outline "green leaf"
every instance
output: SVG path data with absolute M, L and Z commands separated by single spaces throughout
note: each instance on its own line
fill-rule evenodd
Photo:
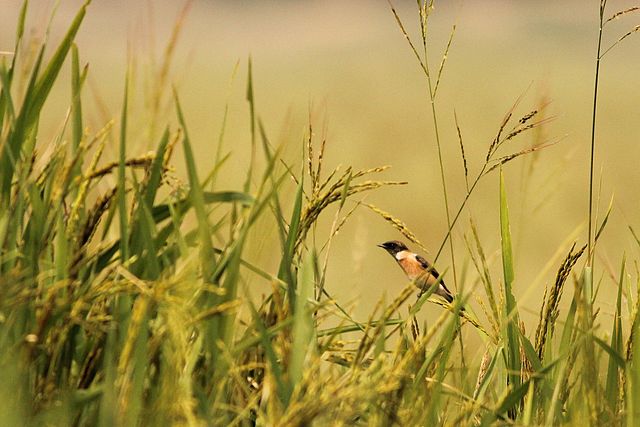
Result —
M 518 327 L 517 330 L 521 344 L 527 358 L 531 364 L 534 371 L 537 372 L 542 369 L 542 365 L 540 360 L 534 347 L 528 338 L 522 334 L 521 330 Z
M 71 92 L 72 102 L 72 142 L 73 154 L 75 155 L 80 144 L 83 134 L 83 124 L 82 111 L 81 94 L 82 82 L 84 79 L 80 72 L 79 57 L 77 46 L 73 43 L 72 50 L 72 88 Z
M 292 271 L 292 267 L 294 263 L 295 248 L 297 239 L 301 216 L 303 188 L 303 183 L 301 179 L 297 190 L 286 241 L 279 269 L 278 278 L 288 284 L 288 290 L 289 300 L 292 312 L 295 312 L 295 302 L 296 288 L 295 277 Z
M 137 259 L 133 273 L 146 279 L 157 279 L 161 270 L 156 243 L 157 237 L 156 222 L 152 214 L 152 208 L 158 188 L 161 182 L 165 150 L 169 140 L 169 133 L 167 128 L 161 140 L 148 174 L 149 178 L 143 190 L 136 183 L 135 190 L 137 203 L 136 210 L 133 216 L 133 223 L 131 227 L 131 254 Z M 148 274 L 143 274 L 139 268 L 145 268 Z M 135 179 L 135 174 L 131 176 Z
M 33 66 L 31 74 L 24 97 L 23 104 L 18 114 L 8 135 L 0 153 L 0 182 L 1 200 L 8 204 L 11 184 L 22 146 L 28 136 L 26 131 L 27 125 L 27 114 L 30 102 L 32 102 L 33 94 L 37 82 L 37 78 L 44 56 L 44 46 L 42 46 Z
M 594 242 L 598 242 L 599 239 L 601 234 L 606 226 L 610 215 L 612 211 L 613 203 L 613 197 L 612 197 L 609 204 L 607 211 L 596 233 L 595 237 Z
M 615 363 L 613 364 L 619 368 L 625 368 L 625 362 L 624 357 L 620 354 L 612 347 L 600 338 L 594 335 L 591 335 L 590 338 L 592 338 L 596 344 L 598 344 L 610 357 L 610 362 Z
M 631 359 L 626 365 L 626 376 L 628 383 L 625 394 L 626 400 L 627 426 L 630 427 L 634 426 L 636 421 L 640 418 L 640 357 L 637 356 L 640 355 L 640 323 L 636 317 L 632 323 L 630 332 L 631 346 Z M 636 310 L 638 310 L 638 303 L 636 303 Z
M 128 108 L 128 100 L 129 74 L 127 73 L 125 80 L 125 85 L 123 99 L 123 105 L 121 115 L 120 134 L 119 155 L 117 193 L 116 195 L 118 203 L 119 213 L 120 235 L 120 254 L 121 262 L 126 263 L 129 258 L 129 232 L 128 217 L 129 213 L 127 208 L 126 197 L 126 180 L 125 173 L 126 151 L 127 124 Z
M 184 132 L 183 145 L 185 159 L 189 180 L 190 189 L 189 198 L 195 211 L 198 224 L 198 231 L 200 243 L 200 258 L 202 270 L 206 281 L 211 281 L 216 265 L 216 258 L 212 248 L 211 236 L 208 218 L 205 208 L 205 203 L 204 192 L 199 180 L 196 168 L 195 161 L 191 146 L 189 135 L 184 117 L 177 94 L 174 89 L 174 96 L 178 118 Z
M 25 138 L 36 123 L 40 112 L 58 75 L 74 39 L 86 13 L 86 9 L 91 0 L 88 0 L 79 10 L 61 42 L 41 75 L 36 79 L 43 56 L 44 46 L 39 55 L 34 67 L 32 78 L 27 90 L 22 108 L 17 119 L 16 125 L 2 151 L 0 162 L 0 188 L 3 200 L 7 201 L 17 161 Z M 23 32 L 24 16 L 21 14 L 18 31 Z
M 313 254 L 308 254 L 301 268 L 296 297 L 296 310 L 293 316 L 293 334 L 290 358 L 290 369 L 291 388 L 295 389 L 296 385 L 302 380 L 305 360 L 310 349 L 314 331 L 314 323 L 308 306 L 308 302 L 313 296 L 314 283 L 313 264 Z
M 249 205 L 255 202 L 255 200 L 251 196 L 241 192 L 229 191 L 220 191 L 218 192 L 203 192 L 204 204 L 225 203 L 232 203 L 237 202 L 245 205 Z M 158 223 L 170 217 L 170 209 L 168 204 L 161 204 L 153 207 L 152 214 L 155 222 Z M 187 197 L 172 204 L 174 209 L 178 212 L 182 214 L 186 213 L 193 205 L 191 197 Z
M 500 221 L 502 254 L 504 281 L 504 290 L 505 294 L 504 298 L 503 317 L 503 337 L 505 344 L 505 355 L 506 367 L 509 372 L 508 377 L 508 384 L 512 386 L 515 390 L 520 390 L 521 378 L 519 374 L 521 368 L 519 334 L 519 320 L 517 306 L 512 290 L 514 278 L 513 260 L 508 208 L 506 191 L 503 172 L 501 168 L 500 173 Z M 526 393 L 526 388 L 521 392 Z
M 443 398 L 442 385 L 448 370 L 447 366 L 451 355 L 454 341 L 460 327 L 459 320 L 456 312 L 449 321 L 447 327 L 442 333 L 440 341 L 438 346 L 436 352 L 443 351 L 437 362 L 435 381 L 432 389 L 428 406 L 425 412 L 426 425 L 434 426 L 439 424 L 438 420 L 441 418 L 441 406 Z
M 167 127 L 162 137 L 156 150 L 154 159 L 149 172 L 150 176 L 147 184 L 145 188 L 144 197 L 145 203 L 150 210 L 153 206 L 158 189 L 161 183 L 165 153 L 169 140 L 169 130 Z
M 606 384 L 605 395 L 611 411 L 615 413 L 617 408 L 619 395 L 619 369 L 624 369 L 626 364 L 621 355 L 624 354 L 622 335 L 622 291 L 624 284 L 626 258 L 623 254 L 623 259 L 621 265 L 618 287 L 615 316 L 613 321 L 610 346 L 613 353 L 609 353 L 609 357 Z M 616 361 L 616 356 L 621 360 Z
M 1 127 L 4 123 L 5 112 L 8 113 L 8 118 L 11 122 L 10 126 L 13 127 L 15 119 L 15 113 L 14 104 L 12 99 L 10 90 L 11 84 L 11 79 L 10 70 L 7 70 L 5 62 L 1 60 L 0 65 L 0 81 L 1 85 L 0 94 L 0 125 Z
M 255 112 L 255 104 L 252 73 L 252 61 L 250 56 L 248 62 L 247 88 L 246 95 L 246 99 L 249 103 L 250 121 L 251 148 L 250 155 L 249 166 L 247 171 L 247 175 L 243 189 L 245 193 L 249 193 L 252 178 L 252 174 L 255 166 L 256 148 L 256 132 L 255 127 L 256 123 Z

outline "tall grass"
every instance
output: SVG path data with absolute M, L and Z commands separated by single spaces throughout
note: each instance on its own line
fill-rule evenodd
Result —
M 529 332 L 519 317 L 517 269 L 513 253 L 507 163 L 551 145 L 542 141 L 522 150 L 514 145 L 549 120 L 538 119 L 539 108 L 520 114 L 520 98 L 508 109 L 482 159 L 466 158 L 460 125 L 454 118 L 459 140 L 452 142 L 436 137 L 438 151 L 460 149 L 466 186 L 457 210 L 446 204 L 447 226 L 436 259 L 449 241 L 452 276 L 456 273 L 452 233 L 484 177 L 497 175 L 501 278 L 491 276 L 491 259 L 472 220 L 464 243 L 485 294 L 471 288 L 471 275 L 460 275 L 459 294 L 451 305 L 433 298 L 430 291 L 413 300 L 415 288 L 411 282 L 389 301 L 379 300 L 365 320 L 355 320 L 345 306 L 331 296 L 326 274 L 332 241 L 357 208 L 365 205 L 408 239 L 419 245 L 420 239 L 399 219 L 362 199 L 362 194 L 406 182 L 378 179 L 387 167 L 331 169 L 323 158 L 328 141 L 317 141 L 312 124 L 300 138 L 303 154 L 293 165 L 283 154 L 285 146 L 273 144 L 261 119 L 249 60 L 247 82 L 251 158 L 245 180 L 233 188 L 214 190 L 228 158 L 222 154 L 223 131 L 209 171 L 203 174 L 193 152 L 188 116 L 183 112 L 178 91 L 173 90 L 173 117 L 163 123 L 158 104 L 168 98 L 166 62 L 161 68 L 151 113 L 155 148 L 151 155 L 134 156 L 130 136 L 131 126 L 132 73 L 123 77 L 121 118 L 94 133 L 86 129 L 82 98 L 87 70 L 74 43 L 89 4 L 81 7 L 58 46 L 41 45 L 21 93 L 16 65 L 21 58 L 27 8 L 26 2 L 18 18 L 14 55 L 0 59 L 0 351 L 0 424 L 5 425 L 540 425 L 633 425 L 640 413 L 640 372 L 633 354 L 638 354 L 639 283 L 631 283 L 627 260 L 622 254 L 611 332 L 599 324 L 590 260 L 577 278 L 576 266 L 587 248 L 588 259 L 608 220 L 610 210 L 585 245 L 571 244 L 543 298 L 537 326 Z M 63 67 L 71 66 L 71 88 L 64 128 L 47 141 L 38 128 L 41 112 Z M 392 12 L 427 76 L 429 101 L 437 132 L 436 97 L 445 61 L 435 77 L 427 67 L 427 18 L 432 19 L 433 2 L 419 2 L 418 15 L 424 54 L 419 56 L 399 14 Z M 247 248 L 265 220 L 274 223 L 277 234 L 272 250 L 278 258 L 277 268 L 269 269 L 248 261 Z M 433 324 L 420 324 L 416 315 L 429 300 L 444 307 Z M 186 175 L 184 184 L 173 177 L 173 154 L 179 145 L 184 153 Z M 476 332 L 486 346 L 477 352 L 463 344 L 463 328 Z M 118 141 L 117 159 L 104 159 L 103 150 L 110 137 Z M 250 294 L 245 283 L 251 278 L 266 288 L 262 299 Z M 600 26 L 637 9 L 619 12 L 604 21 L 604 1 L 600 6 Z M 328 235 L 322 235 L 319 218 L 333 218 Z M 440 176 L 446 200 L 446 165 L 440 155 Z M 182 14 L 167 51 L 169 56 L 183 20 Z M 476 301 L 484 316 L 475 315 L 469 303 Z

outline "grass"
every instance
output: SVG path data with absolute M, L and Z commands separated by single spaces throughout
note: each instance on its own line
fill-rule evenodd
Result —
M 434 258 L 449 244 L 452 265 L 442 275 L 457 277 L 458 294 L 452 305 L 436 298 L 430 289 L 415 300 L 416 287 L 410 282 L 398 294 L 371 307 L 367 320 L 354 320 L 346 303 L 332 297 L 327 275 L 332 243 L 357 208 L 366 207 L 407 239 L 422 247 L 419 238 L 397 216 L 363 199 L 370 192 L 407 183 L 379 178 L 387 167 L 331 169 L 323 158 L 327 141 L 318 141 L 311 123 L 301 144 L 299 161 L 292 163 L 283 154 L 287 147 L 273 143 L 262 122 L 249 60 L 246 97 L 249 105 L 250 165 L 237 188 L 220 190 L 217 179 L 225 167 L 224 130 L 218 139 L 211 171 L 200 172 L 178 90 L 173 90 L 173 118 L 162 124 L 159 103 L 166 98 L 167 63 L 163 63 L 150 114 L 155 147 L 151 155 L 131 156 L 131 126 L 144 126 L 130 118 L 132 72 L 125 76 L 120 120 L 91 134 L 84 120 L 82 97 L 87 70 L 73 41 L 87 12 L 88 2 L 78 12 L 60 43 L 52 49 L 44 42 L 23 83 L 18 70 L 27 11 L 26 1 L 18 20 L 14 53 L 0 58 L 0 330 L 0 421 L 2 425 L 573 425 L 633 425 L 640 413 L 640 369 L 634 355 L 639 354 L 640 282 L 632 283 L 628 258 L 622 253 L 619 273 L 600 279 L 594 275 L 595 245 L 610 219 L 610 207 L 598 226 L 590 199 L 588 243 L 571 244 L 542 300 L 537 326 L 529 332 L 520 318 L 515 291 L 518 263 L 513 252 L 505 164 L 556 143 L 535 140 L 535 131 L 547 123 L 539 107 L 520 113 L 520 96 L 499 124 L 481 159 L 467 158 L 462 131 L 455 117 L 457 140 L 449 145 L 439 137 L 436 97 L 453 37 L 452 31 L 435 77 L 429 70 L 428 19 L 433 19 L 433 2 L 418 3 L 423 55 L 419 55 L 399 14 L 391 10 L 426 76 L 438 153 L 459 149 L 466 185 L 457 208 L 449 205 L 446 162 L 438 155 L 448 228 Z M 496 216 L 500 223 L 502 278 L 491 277 L 492 255 L 484 247 L 473 218 L 465 235 L 466 256 L 476 272 L 457 271 L 451 234 L 464 228 L 459 221 L 480 182 L 495 174 L 499 178 Z M 42 110 L 65 64 L 71 66 L 71 90 L 65 124 L 51 141 L 42 141 L 38 126 Z M 247 246 L 260 237 L 263 222 L 275 223 L 277 235 L 270 244 L 278 267 L 264 267 L 250 261 Z M 602 321 L 596 296 L 607 279 L 616 284 L 615 309 L 610 331 Z M 428 301 L 443 308 L 433 323 L 420 324 L 417 315 Z M 174 178 L 173 154 L 179 145 L 184 153 L 186 182 Z M 600 3 L 600 36 L 606 23 L 638 10 L 620 11 L 605 21 L 606 3 Z M 598 77 L 597 64 L 590 169 L 593 174 Z M 102 158 L 108 139 L 118 140 L 117 159 Z M 478 353 L 464 344 L 472 332 L 486 345 Z M 266 290 L 261 298 L 250 293 L 247 281 L 259 281 Z M 535 143 L 526 149 L 514 146 L 531 133 Z M 177 24 L 166 52 L 170 57 L 181 26 Z M 327 232 L 318 223 L 325 216 L 331 225 Z M 482 284 L 484 295 L 471 287 L 472 280 Z M 482 316 L 474 314 L 470 302 L 478 303 Z M 598 50 L 597 63 L 611 49 Z M 613 48 L 635 30 L 620 37 Z

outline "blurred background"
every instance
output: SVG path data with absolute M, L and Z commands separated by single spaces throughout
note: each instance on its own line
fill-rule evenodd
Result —
M 274 144 L 287 143 L 286 158 L 297 166 L 310 120 L 314 127 L 315 141 L 328 140 L 323 171 L 351 165 L 357 169 L 385 165 L 393 166 L 381 178 L 408 181 L 409 185 L 382 189 L 366 195 L 366 200 L 404 220 L 428 249 L 425 257 L 432 260 L 447 230 L 433 126 L 424 77 L 386 1 L 192 1 L 186 9 L 183 1 L 93 1 L 77 38 L 81 62 L 90 64 L 83 102 L 91 133 L 119 117 L 127 63 L 132 64 L 133 119 L 130 124 L 131 155 L 143 154 L 157 143 L 157 133 L 145 122 L 152 98 L 151 81 L 158 81 L 169 41 L 179 21 L 179 34 L 163 84 L 169 89 L 161 99 L 160 123 L 174 122 L 169 88 L 174 85 L 179 93 L 202 177 L 211 169 L 227 104 L 229 109 L 223 150 L 233 153 L 216 188 L 242 189 L 250 143 L 248 105 L 245 98 L 248 57 L 252 58 L 257 112 Z M 465 197 L 464 175 L 454 117 L 456 111 L 466 150 L 470 176 L 476 176 L 503 117 L 519 96 L 524 95 L 515 115 L 519 117 L 545 103 L 543 116 L 555 119 L 540 130 L 514 142 L 503 154 L 526 148 L 534 142 L 561 142 L 532 157 L 517 159 L 505 167 L 513 236 L 516 272 L 515 291 L 528 329 L 534 327 L 545 284 L 549 284 L 573 241 L 585 244 L 588 195 L 588 167 L 594 73 L 598 25 L 598 0 L 520 2 L 518 1 L 438 1 L 429 27 L 430 68 L 437 69 L 454 23 L 456 30 L 438 91 L 437 108 L 452 215 Z M 601 183 L 600 219 L 614 196 L 613 212 L 599 246 L 596 279 L 604 278 L 599 296 L 602 318 L 609 318 L 614 306 L 612 273 L 617 276 L 622 256 L 638 260 L 638 248 L 627 226 L 640 227 L 638 188 L 640 181 L 640 35 L 632 36 L 606 55 L 602 63 L 596 157 L 596 191 Z M 407 282 L 398 267 L 376 244 L 403 237 L 369 209 L 360 208 L 332 242 L 326 289 L 363 321 L 384 293 L 391 300 Z M 474 218 L 496 283 L 502 280 L 499 232 L 498 173 L 483 178 L 453 233 L 457 267 L 466 289 L 473 287 L 485 298 L 462 235 L 470 235 L 469 218 Z M 52 42 L 58 41 L 82 2 L 32 1 L 27 20 L 31 40 L 41 39 L 56 7 L 48 36 Z M 273 272 L 277 265 L 275 228 L 266 223 L 256 230 L 250 251 L 256 263 Z M 62 125 L 70 101 L 68 84 L 58 84 L 43 115 L 41 135 L 54 134 Z M 20 0 L 0 0 L 0 51 L 12 51 Z M 417 8 L 414 1 L 394 1 L 399 14 L 415 42 L 420 44 Z M 606 26 L 604 46 L 608 46 L 640 21 L 640 14 L 631 14 Z M 256 296 L 270 292 L 261 279 L 249 278 L 248 288 Z M 633 1 L 610 1 L 607 15 L 634 5 Z M 438 270 L 450 268 L 450 255 L 446 250 L 437 261 Z M 426 320 L 437 314 L 442 308 L 429 304 L 422 309 Z M 178 175 L 184 177 L 180 149 L 175 161 Z M 321 246 L 327 231 L 318 230 L 317 240 Z M 331 212 L 323 221 L 328 231 L 333 218 Z M 116 154 L 115 136 L 110 155 Z M 52 141 L 40 140 L 41 148 Z M 450 272 L 446 282 L 453 288 Z

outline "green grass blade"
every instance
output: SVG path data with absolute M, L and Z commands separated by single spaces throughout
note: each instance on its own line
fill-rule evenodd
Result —
M 116 381 L 116 366 L 115 359 L 118 352 L 117 347 L 117 341 L 118 326 L 113 320 L 108 328 L 102 363 L 102 369 L 104 373 L 104 388 L 101 397 L 98 418 L 98 426 L 103 427 L 109 427 L 115 425 L 116 419 L 116 406 L 117 392 L 115 383 Z M 117 308 L 113 307 L 114 311 Z
M 157 232 L 154 221 L 151 214 L 150 208 L 144 200 L 145 196 L 136 191 L 137 197 L 139 201 L 137 221 L 135 225 L 136 233 L 131 235 L 135 238 L 139 239 L 142 243 L 136 254 L 135 252 L 131 255 L 138 255 L 139 259 L 137 264 L 143 267 L 138 271 L 134 270 L 134 274 L 138 274 L 142 278 L 150 280 L 158 280 L 160 276 L 161 270 L 158 247 L 156 246 Z
M 314 283 L 313 264 L 313 255 L 309 254 L 303 263 L 300 272 L 300 278 L 296 296 L 296 305 L 297 309 L 294 313 L 293 318 L 293 335 L 290 359 L 289 376 L 291 380 L 291 388 L 295 389 L 296 385 L 301 382 L 303 374 L 305 360 L 309 351 L 309 347 L 313 337 L 314 329 L 314 323 L 308 306 L 308 302 L 313 296 Z
M 627 427 L 633 427 L 640 418 L 640 357 L 637 356 L 640 355 L 640 322 L 636 319 L 632 322 L 630 334 L 631 346 L 630 359 L 626 365 L 626 388 L 625 392 L 626 402 L 626 411 Z M 637 301 L 635 310 L 639 310 L 639 306 Z
M 199 180 L 196 168 L 194 157 L 186 124 L 177 94 L 174 89 L 174 97 L 178 118 L 184 132 L 183 143 L 183 147 L 190 187 L 189 198 L 195 211 L 198 224 L 198 231 L 200 243 L 200 258 L 202 270 L 206 281 L 211 281 L 216 265 L 216 258 L 212 248 L 211 236 L 208 218 L 205 207 L 205 203 L 204 192 Z
M 511 231 L 509 223 L 509 209 L 507 203 L 507 195 L 504 180 L 504 173 L 500 169 L 500 234 L 502 245 L 502 265 L 504 277 L 504 286 L 503 329 L 503 333 L 504 337 L 507 369 L 511 372 L 508 377 L 508 383 L 517 389 L 521 381 L 519 373 L 521 364 L 520 357 L 520 348 L 518 326 L 518 311 L 512 289 L 514 277 L 513 266 L 513 254 L 511 246 Z
M 144 192 L 144 199 L 148 209 L 152 209 L 158 189 L 160 186 L 162 178 L 163 166 L 166 149 L 169 141 L 169 130 L 167 127 L 162 137 L 156 150 L 154 160 L 151 166 L 149 173 L 150 176 Z
M 527 358 L 531 364 L 534 371 L 537 372 L 542 369 L 542 364 L 534 347 L 530 340 L 525 336 L 523 335 L 521 330 L 517 327 L 518 336 L 525 354 Z
M 131 227 L 131 249 L 132 256 L 137 256 L 136 268 L 132 271 L 137 275 L 149 279 L 157 279 L 161 269 L 157 255 L 157 248 L 155 245 L 157 238 L 156 222 L 151 213 L 157 190 L 161 182 L 165 150 L 169 140 L 169 134 L 167 129 L 161 140 L 148 174 L 148 179 L 143 190 L 137 183 L 135 188 L 137 204 L 135 212 L 133 216 L 133 223 Z M 140 267 L 147 269 L 148 275 L 144 274 L 140 271 Z
M 131 372 L 130 384 L 125 401 L 126 411 L 124 418 L 124 424 L 132 427 L 140 425 L 142 420 L 141 415 L 143 410 L 145 395 L 145 380 L 150 359 L 148 357 L 148 348 L 149 330 L 148 326 L 149 310 L 149 301 L 147 296 L 139 296 L 134 307 L 131 324 L 136 329 L 133 333 L 135 337 L 129 368 Z
M 288 287 L 289 302 L 291 307 L 291 311 L 295 313 L 295 302 L 296 288 L 295 277 L 292 271 L 292 267 L 294 263 L 295 250 L 300 222 L 302 206 L 303 190 L 303 182 L 301 179 L 296 192 L 295 199 L 286 241 L 279 269 L 278 278 L 287 283 Z
M 74 158 L 79 155 L 78 151 L 83 137 L 84 128 L 83 123 L 82 104 L 81 97 L 82 89 L 87 73 L 86 67 L 81 71 L 79 63 L 79 56 L 78 49 L 75 43 L 72 46 L 71 84 L 71 126 L 72 130 L 71 147 L 71 154 Z M 77 161 L 70 177 L 70 181 L 76 179 L 81 175 L 81 160 Z M 78 193 L 75 190 L 71 193 L 75 196 Z
M 81 91 L 82 85 L 81 81 L 83 80 L 79 64 L 79 56 L 77 46 L 73 43 L 72 50 L 72 73 L 71 84 L 72 110 L 72 154 L 75 155 L 80 144 L 83 134 L 83 119 L 82 114 Z
M 608 222 L 610 214 L 611 214 L 614 200 L 612 196 L 607 211 L 596 233 L 594 240 L 594 246 L 598 241 Z
M 443 399 L 442 384 L 446 376 L 448 370 L 447 365 L 452 352 L 452 348 L 460 325 L 456 312 L 449 323 L 447 328 L 443 331 L 441 340 L 437 351 L 442 350 L 436 370 L 436 381 L 432 389 L 432 394 L 426 412 L 426 425 L 438 425 L 441 418 L 442 404 Z
M 2 169 L 0 187 L 3 196 L 2 200 L 7 200 L 12 178 L 14 174 L 16 162 L 28 132 L 35 126 L 41 110 L 57 77 L 85 15 L 89 0 L 79 10 L 61 42 L 46 67 L 33 85 L 30 84 L 14 131 L 3 149 L 0 165 Z M 44 49 L 43 47 L 34 68 L 33 77 L 37 74 Z
M 597 344 L 610 356 L 610 362 L 612 362 L 619 368 L 623 368 L 625 365 L 625 360 L 623 356 L 615 350 L 615 349 L 600 338 L 594 335 L 590 337 L 594 340 L 594 342 Z
M 25 93 L 23 104 L 6 139 L 3 143 L 2 151 L 0 153 L 0 199 L 5 203 L 9 203 L 11 183 L 14 175 L 21 148 L 27 137 L 27 122 L 26 118 L 29 110 L 29 106 L 32 101 L 34 89 L 37 83 L 37 78 L 44 56 L 44 46 L 42 46 L 39 51 L 38 55 L 32 68 L 31 75 Z
M 120 238 L 120 256 L 121 262 L 126 262 L 129 258 L 129 234 L 128 213 L 126 197 L 126 178 L 125 173 L 127 129 L 128 107 L 128 98 L 129 76 L 128 73 L 125 79 L 125 84 L 123 98 L 123 105 L 121 115 L 119 150 L 118 179 L 117 188 L 117 199 L 119 211 Z
M 10 126 L 13 127 L 15 119 L 15 109 L 10 90 L 11 84 L 11 71 L 7 69 L 4 60 L 0 62 L 0 81 L 1 85 L 0 94 L 0 129 L 2 129 L 4 124 L 5 114 L 8 114 L 8 118 L 10 121 Z
M 622 365 L 616 362 L 614 355 L 609 355 L 605 393 L 606 398 L 608 402 L 611 411 L 615 413 L 618 404 L 619 396 L 619 377 L 620 379 L 619 369 L 624 369 L 625 362 L 621 355 L 624 355 L 622 336 L 622 291 L 624 284 L 626 257 L 623 256 L 620 273 L 616 304 L 616 311 L 613 321 L 610 346 L 614 354 L 618 355 L 622 361 Z
M 258 333 L 270 368 L 276 384 L 276 393 L 283 405 L 288 405 L 291 395 L 291 389 L 290 385 L 286 379 L 274 348 L 271 342 L 271 338 L 260 316 L 252 302 L 248 299 L 248 304 L 251 312 L 254 324 Z
M 86 13 L 86 9 L 92 0 L 87 0 L 77 13 L 62 41 L 38 80 L 33 92 L 33 104 L 30 104 L 30 109 L 29 114 L 30 118 L 38 114 L 54 83 L 68 53 L 71 48 L 72 44 Z
M 56 212 L 56 230 L 57 230 L 54 242 L 54 259 L 56 275 L 56 280 L 60 281 L 67 278 L 70 247 L 66 234 L 66 225 L 61 211 Z
M 522 382 L 517 387 L 510 386 L 506 391 L 502 398 L 500 399 L 493 412 L 488 414 L 483 420 L 482 425 L 490 425 L 495 419 L 497 414 L 498 415 L 510 413 L 514 407 L 518 407 L 521 403 L 523 399 L 529 391 L 529 383 L 536 381 L 536 377 L 532 377 L 527 380 Z M 543 376 L 556 367 L 563 358 L 557 358 L 557 359 L 541 368 L 538 374 Z
M 247 170 L 247 175 L 243 189 L 245 193 L 249 193 L 252 179 L 252 173 L 255 167 L 256 147 L 256 131 L 255 127 L 256 123 L 255 112 L 255 103 L 253 86 L 252 67 L 252 61 L 250 56 L 248 62 L 247 88 L 246 93 L 246 99 L 249 103 L 250 123 L 251 148 L 249 166 Z
M 22 39 L 24 32 L 26 16 L 27 11 L 29 2 L 25 0 L 22 5 L 17 23 L 16 34 L 16 48 L 14 51 L 14 55 L 17 55 L 18 52 L 19 42 Z
M 536 391 L 535 387 L 534 382 L 529 382 L 529 387 L 526 396 L 522 414 L 521 419 L 523 425 L 527 426 L 532 424 L 533 420 L 534 409 L 536 397 Z
M 500 174 L 500 222 L 502 254 L 504 281 L 504 290 L 503 325 L 502 325 L 505 350 L 505 355 L 506 367 L 509 372 L 508 377 L 508 384 L 515 390 L 520 390 L 521 378 L 519 374 L 521 368 L 519 334 L 519 328 L 518 324 L 519 320 L 517 306 L 512 290 L 514 275 L 511 236 L 509 221 L 509 215 L 503 171 L 501 169 Z M 526 392 L 526 387 L 522 392 Z
M 240 203 L 244 205 L 251 205 L 256 200 L 249 195 L 241 192 L 229 191 L 220 191 L 218 192 L 203 192 L 204 204 L 227 203 Z M 169 204 L 161 204 L 153 207 L 152 211 L 152 215 L 156 223 L 163 221 L 171 216 Z M 182 214 L 186 213 L 193 206 L 191 197 L 186 198 L 178 201 L 173 204 L 173 208 L 178 212 Z

